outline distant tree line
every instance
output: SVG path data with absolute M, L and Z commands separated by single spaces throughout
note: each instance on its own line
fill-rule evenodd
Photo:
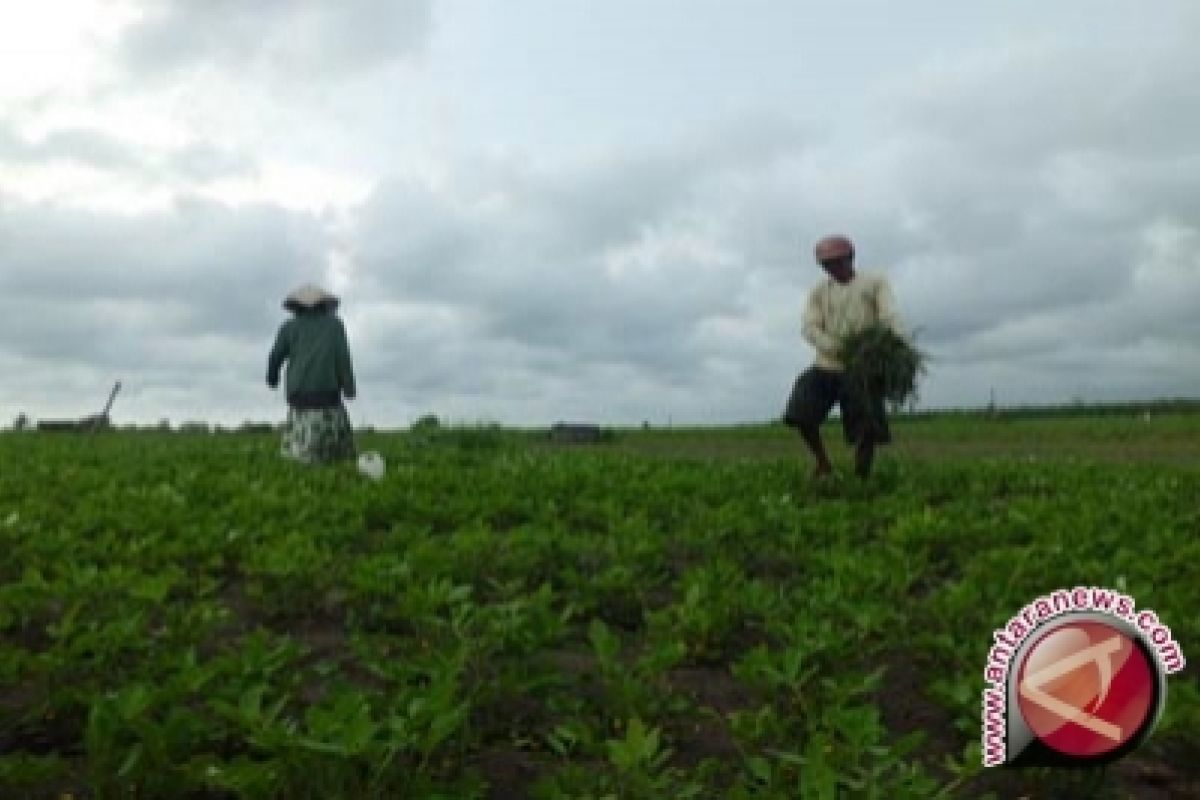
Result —
M 1200 412 L 1200 399 L 1188 398 L 1166 398 L 1149 401 L 1114 403 L 1094 403 L 1076 402 L 1068 404 L 1042 405 L 1022 405 L 1002 407 L 925 409 L 914 411 L 905 411 L 900 416 L 914 419 L 936 417 L 988 417 L 1000 419 L 1027 419 L 1050 418 L 1140 416 L 1147 414 L 1179 414 Z

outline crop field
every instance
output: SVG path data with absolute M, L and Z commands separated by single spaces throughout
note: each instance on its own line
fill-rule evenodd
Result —
M 283 462 L 274 436 L 140 433 L 0 434 L 0 798 L 751 798 L 1200 797 L 1200 684 L 1195 662 L 1170 679 L 1166 711 L 1153 738 L 1135 754 L 1101 771 L 985 770 L 980 765 L 980 697 L 991 632 L 1040 593 L 1081 584 L 1120 587 L 1167 622 L 1186 656 L 1200 655 L 1200 414 L 1102 419 L 1000 420 L 965 418 L 898 421 L 872 481 L 811 484 L 797 437 L 782 427 L 628 431 L 599 446 L 553 446 L 529 433 L 463 428 L 360 436 L 359 447 L 383 453 L 389 472 L 373 484 L 348 465 L 314 470 Z

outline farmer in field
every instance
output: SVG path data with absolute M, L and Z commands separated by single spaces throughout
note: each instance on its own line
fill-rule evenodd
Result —
M 306 285 L 289 294 L 282 306 L 294 315 L 280 327 L 268 360 L 267 383 L 272 389 L 278 388 L 282 364 L 287 361 L 286 394 L 289 409 L 288 420 L 283 437 L 282 451 L 285 456 L 304 463 L 325 463 L 354 456 L 355 452 L 351 425 L 341 398 L 353 399 L 357 393 L 345 327 L 335 312 L 339 304 L 339 299 L 314 285 Z
M 814 256 L 828 277 L 811 290 L 803 317 L 802 335 L 816 350 L 816 362 L 795 381 L 783 420 L 797 429 L 816 461 L 815 476 L 832 475 L 833 469 L 820 434 L 820 428 L 836 403 L 840 408 L 843 433 L 847 443 L 855 446 L 855 473 L 863 479 L 870 475 L 876 447 L 891 440 L 882 394 L 858 390 L 846 378 L 842 356 L 842 346 L 847 337 L 880 323 L 900 335 L 901 329 L 891 287 L 882 275 L 858 274 L 854 268 L 854 246 L 845 236 L 828 236 L 816 244 Z

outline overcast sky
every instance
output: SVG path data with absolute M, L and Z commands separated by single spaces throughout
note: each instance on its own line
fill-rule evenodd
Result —
M 451 420 L 543 424 L 562 419 L 625 423 L 713 423 L 777 418 L 794 377 L 814 356 L 799 332 L 805 294 L 822 276 L 810 257 L 816 238 L 837 230 L 856 240 L 861 267 L 890 276 L 905 320 L 934 360 L 922 392 L 924 406 L 984 405 L 993 386 L 1000 404 L 1200 395 L 1200 70 L 1193 40 L 1200 18 L 1196 0 L 947 3 L 940 0 L 742 0 L 188 0 L 5 2 L 0 48 L 0 415 L 74 418 L 100 409 L 114 380 L 124 381 L 113 421 L 281 419 L 284 398 L 265 387 L 265 363 L 289 289 L 312 280 L 340 293 L 361 390 L 349 409 L 356 423 L 403 426 L 427 411 Z

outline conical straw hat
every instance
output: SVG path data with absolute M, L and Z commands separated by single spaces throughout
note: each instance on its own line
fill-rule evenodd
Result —
M 283 303 L 284 308 L 293 311 L 316 308 L 323 305 L 327 305 L 331 308 L 336 308 L 340 302 L 338 298 L 325 290 L 313 284 L 307 284 L 292 291 L 285 299 Z

